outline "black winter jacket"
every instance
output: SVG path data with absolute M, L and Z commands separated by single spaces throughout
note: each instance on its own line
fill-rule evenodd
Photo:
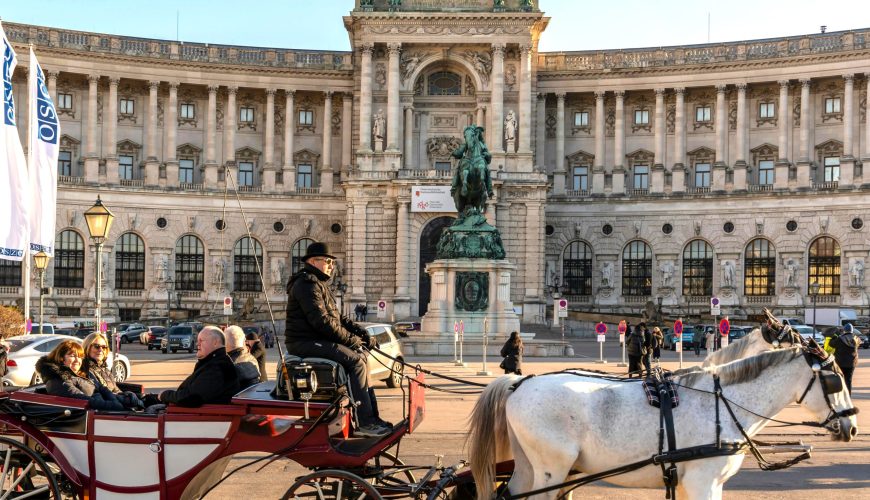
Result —
M 37 362 L 35 366 L 46 386 L 46 390 L 50 395 L 79 399 L 88 401 L 89 407 L 95 410 L 124 411 L 125 408 L 118 398 L 105 386 L 99 386 L 89 379 L 77 375 L 69 368 L 51 361 L 43 355 Z
M 837 365 L 846 368 L 852 368 L 856 366 L 858 361 L 858 348 L 862 341 L 854 334 L 844 333 L 836 337 L 832 338 L 829 345 L 835 348 L 834 354 Z
M 82 371 L 98 386 L 102 385 L 109 389 L 112 393 L 117 394 L 121 392 L 120 388 L 117 385 L 105 361 L 99 365 L 91 359 L 86 357 L 82 364 Z
M 232 398 L 240 389 L 239 381 L 235 368 L 224 347 L 217 349 L 198 361 L 195 366 L 193 373 L 184 380 L 175 391 L 166 391 L 159 396 L 162 403 L 171 404 L 187 407 L 197 407 L 207 404 L 229 404 Z
M 250 354 L 256 359 L 260 375 L 259 376 L 259 381 L 262 382 L 268 381 L 268 376 L 266 370 L 266 351 L 260 341 L 256 341 L 250 348 Z
M 238 378 L 240 389 L 244 389 L 259 382 L 260 376 L 257 361 L 246 349 L 238 348 L 227 353 L 235 367 Z
M 504 360 L 501 366 L 503 369 L 509 372 L 517 372 L 522 370 L 522 360 L 524 348 L 522 342 L 515 345 L 510 339 L 502 346 L 500 353 Z
M 289 346 L 298 341 L 324 340 L 351 347 L 353 346 L 355 336 L 366 337 L 366 331 L 347 317 L 340 313 L 328 285 L 329 276 L 309 264 L 305 264 L 304 268 L 291 277 L 288 284 L 288 300 L 286 314 L 285 342 Z

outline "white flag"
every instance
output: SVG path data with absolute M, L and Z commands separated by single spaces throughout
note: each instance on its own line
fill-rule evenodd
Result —
M 30 113 L 29 176 L 33 200 L 30 217 L 30 248 L 32 253 L 42 251 L 53 258 L 55 237 L 57 186 L 57 168 L 60 130 L 58 116 L 53 102 L 46 86 L 45 75 L 31 47 L 30 54 L 29 101 Z
M 3 89 L 2 116 L 0 123 L 0 258 L 10 260 L 22 261 L 29 241 L 29 208 L 30 197 L 27 192 L 29 185 L 27 167 L 19 134 L 16 125 L 16 116 L 12 84 L 12 78 L 17 62 L 17 57 L 1 26 L 3 58 L 2 67 Z

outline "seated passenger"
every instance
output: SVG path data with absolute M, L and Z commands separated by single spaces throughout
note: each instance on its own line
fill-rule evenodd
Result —
M 62 342 L 47 355 L 40 358 L 36 363 L 35 367 L 40 376 L 45 383 L 46 391 L 51 395 L 87 400 L 90 408 L 97 410 L 122 411 L 126 409 L 121 402 L 108 388 L 94 384 L 81 369 L 83 355 L 84 351 L 77 341 L 68 340 Z
M 335 266 L 335 257 L 330 254 L 326 243 L 314 242 L 309 245 L 303 258 L 304 267 L 290 278 L 287 289 L 288 301 L 286 311 L 285 342 L 289 353 L 297 356 L 325 358 L 339 363 L 347 373 L 352 393 L 359 405 L 358 412 L 359 428 L 355 434 L 365 437 L 377 437 L 389 434 L 392 430 L 391 426 L 379 417 L 373 391 L 369 389 L 368 382 L 367 353 L 362 350 L 362 346 L 375 347 L 377 342 L 368 335 L 365 329 L 340 313 L 328 284 Z
M 251 355 L 245 342 L 245 333 L 239 326 L 233 325 L 228 327 L 224 332 L 226 337 L 227 349 L 227 353 L 235 366 L 239 381 L 240 389 L 244 389 L 259 382 L 260 380 L 260 373 L 256 359 Z
M 260 375 L 260 382 L 268 381 L 268 377 L 266 367 L 266 351 L 256 332 L 248 332 L 246 335 L 246 344 L 251 355 L 256 359 Z
M 240 390 L 238 377 L 235 368 L 226 351 L 224 334 L 219 328 L 212 326 L 207 326 L 200 331 L 197 337 L 197 361 L 193 373 L 180 384 L 177 390 L 165 390 L 159 396 L 160 403 L 173 404 L 186 407 L 197 407 L 207 404 L 228 404 L 233 396 Z
M 107 364 L 108 344 L 107 338 L 101 332 L 94 332 L 85 337 L 82 345 L 85 354 L 85 358 L 82 363 L 82 372 L 86 374 L 88 378 L 98 386 L 106 386 L 122 403 L 127 409 L 144 409 L 144 404 L 135 393 L 128 391 L 122 391 L 117 385 Z

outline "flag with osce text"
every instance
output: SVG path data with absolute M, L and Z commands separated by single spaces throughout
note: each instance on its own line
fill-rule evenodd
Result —
M 2 121 L 0 121 L 0 258 L 10 260 L 22 261 L 29 241 L 29 209 L 30 197 L 27 192 L 29 188 L 28 172 L 21 141 L 16 125 L 16 113 L 13 93 L 12 78 L 17 62 L 17 57 L 0 24 L 0 34 L 2 34 L 2 76 L 3 80 Z
M 57 166 L 59 151 L 60 126 L 55 107 L 47 88 L 45 75 L 31 47 L 30 52 L 28 105 L 30 109 L 29 164 L 30 192 L 32 196 L 30 219 L 30 248 L 32 253 L 42 251 L 53 258 L 55 235 L 57 188 Z

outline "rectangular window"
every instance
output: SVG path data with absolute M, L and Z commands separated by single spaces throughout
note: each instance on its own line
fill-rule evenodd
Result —
M 585 127 L 589 126 L 589 113 L 584 111 L 582 112 L 574 112 L 574 127 Z
M 120 115 L 134 115 L 135 105 L 135 101 L 132 99 L 121 98 L 120 101 Z
M 64 110 L 71 110 L 73 106 L 73 98 L 72 94 L 66 93 L 58 93 L 57 98 L 57 108 Z
M 759 176 L 758 185 L 772 185 L 774 182 L 774 160 L 764 160 L 759 162 Z
M 60 151 L 58 158 L 58 175 L 65 176 L 72 176 L 72 165 L 71 158 L 72 156 L 70 151 Z
M 584 191 L 588 189 L 588 167 L 582 166 L 578 167 L 573 167 L 572 174 L 572 189 L 576 191 Z
M 824 182 L 838 182 L 840 173 L 840 158 L 835 156 L 824 157 Z
M 119 163 L 119 178 L 123 180 L 133 180 L 133 156 L 127 155 L 119 155 L 118 159 Z
M 309 110 L 300 110 L 298 117 L 299 125 L 313 125 L 313 111 Z
M 239 121 L 242 123 L 252 123 L 254 120 L 254 107 L 241 107 L 239 111 Z
M 180 159 L 179 162 L 179 183 L 187 183 L 189 184 L 194 182 L 194 161 L 189 159 Z
M 239 162 L 238 177 L 238 186 L 253 186 L 253 182 L 254 164 L 251 162 Z
M 649 110 L 635 110 L 635 118 L 634 123 L 637 125 L 649 125 Z
M 313 187 L 312 182 L 313 170 L 312 165 L 306 164 L 301 164 L 297 166 L 297 188 L 309 188 Z
M 435 164 L 435 170 L 439 172 L 450 172 L 452 169 L 452 162 L 436 161 Z
M 195 109 L 195 104 L 191 103 L 183 103 L 180 107 L 180 117 L 183 119 L 195 119 L 196 114 Z
M 76 317 L 81 315 L 81 309 L 76 307 L 57 307 L 57 316 L 62 317 Z
M 711 117 L 712 111 L 710 106 L 697 106 L 696 109 L 696 122 L 711 122 Z
M 633 169 L 633 189 L 649 189 L 649 167 L 646 165 L 635 165 Z
M 0 259 L 0 286 L 16 287 L 21 286 L 21 273 L 22 267 L 20 262 Z
M 771 102 L 764 103 L 759 103 L 759 118 L 765 119 L 766 118 L 774 118 L 776 112 L 775 107 L 775 103 Z
M 710 187 L 711 183 L 711 165 L 708 163 L 696 163 L 695 166 L 695 187 Z
M 825 98 L 825 114 L 841 113 L 840 98 L 838 97 Z
M 119 321 L 138 321 L 141 317 L 141 309 L 123 308 L 119 308 Z

